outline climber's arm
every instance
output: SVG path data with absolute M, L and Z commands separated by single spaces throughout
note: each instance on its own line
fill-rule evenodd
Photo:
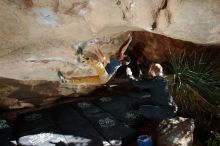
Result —
M 108 61 L 107 59 L 100 49 L 100 47 L 98 44 L 95 49 L 96 52 L 99 58 L 104 64 L 108 64 L 109 63 L 109 59 Z
M 132 38 L 133 37 L 129 36 L 129 39 L 125 45 L 120 49 L 119 53 L 120 57 L 124 55 L 124 54 L 128 48 L 128 47 L 130 44 L 132 40 Z

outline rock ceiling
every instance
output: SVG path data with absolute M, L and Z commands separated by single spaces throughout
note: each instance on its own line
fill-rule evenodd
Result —
M 61 70 L 70 76 L 82 76 L 95 75 L 96 73 L 92 67 L 85 63 L 79 63 L 76 50 L 79 45 L 83 45 L 85 52 L 90 52 L 94 54 L 94 44 L 100 44 L 102 50 L 106 56 L 114 55 L 127 38 L 129 31 L 142 31 L 138 36 L 137 32 L 133 34 L 134 39 L 132 43 L 134 45 L 138 40 L 142 40 L 148 48 L 145 48 L 145 57 L 153 61 L 163 61 L 167 58 L 163 57 L 168 47 L 172 49 L 186 49 L 199 48 L 197 44 L 202 44 L 207 46 L 220 44 L 220 1 L 216 0 L 118 0 L 0 0 L 0 64 L 1 68 L 0 75 L 0 107 L 12 109 L 14 108 L 31 107 L 37 105 L 41 105 L 54 100 L 62 96 L 77 96 L 89 93 L 101 85 L 89 85 L 85 84 L 75 85 L 61 85 L 58 80 L 57 74 L 57 70 Z M 165 35 L 172 38 L 164 37 Z

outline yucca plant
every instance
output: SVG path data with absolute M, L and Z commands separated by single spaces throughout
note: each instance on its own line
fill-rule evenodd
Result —
M 211 113 L 216 112 L 216 108 L 220 102 L 220 89 L 219 70 L 215 68 L 214 62 L 208 62 L 208 58 L 206 56 L 199 54 L 201 55 L 195 54 L 187 55 L 184 53 L 178 57 L 171 55 L 170 58 L 170 63 L 172 66 L 173 73 L 172 77 L 169 77 L 171 83 L 170 85 L 171 93 L 177 103 L 180 107 L 180 112 L 185 113 L 197 114 L 202 113 Z
M 216 132 L 211 131 L 211 135 L 212 134 L 210 138 L 206 141 L 207 145 L 208 146 L 220 146 L 220 134 Z

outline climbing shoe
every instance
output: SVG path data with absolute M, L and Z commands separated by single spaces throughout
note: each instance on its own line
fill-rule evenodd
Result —
M 83 51 L 82 47 L 79 46 L 77 50 L 77 54 L 82 55 L 83 55 Z
M 65 78 L 61 72 L 62 71 L 58 71 L 57 74 L 60 80 L 60 83 L 65 83 L 65 81 L 66 83 Z
M 82 47 L 79 46 L 77 50 L 77 54 L 79 55 L 79 61 L 80 63 L 84 63 L 85 61 L 85 57 L 84 56 Z

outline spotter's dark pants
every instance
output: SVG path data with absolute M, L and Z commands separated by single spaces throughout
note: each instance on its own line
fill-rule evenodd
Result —
M 156 122 L 160 122 L 162 120 L 172 118 L 175 116 L 176 111 L 175 107 L 165 106 L 161 106 L 147 105 L 143 105 L 139 107 L 140 114 L 141 114 L 146 118 L 152 121 Z

